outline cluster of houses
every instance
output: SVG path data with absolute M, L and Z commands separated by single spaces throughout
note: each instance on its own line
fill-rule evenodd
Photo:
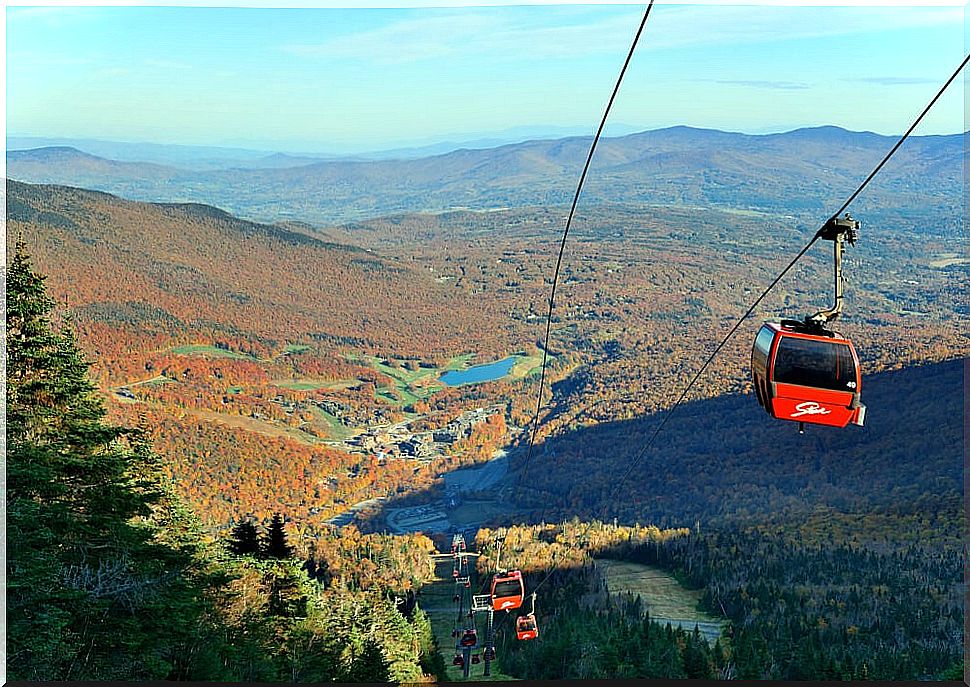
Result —
M 444 448 L 470 436 L 474 426 L 486 420 L 490 415 L 500 411 L 500 408 L 479 408 L 465 413 L 443 427 L 428 431 L 412 433 L 404 424 L 392 428 L 374 428 L 346 442 L 355 448 L 375 453 L 379 459 L 394 458 L 405 458 L 423 460 L 429 460 L 434 455 L 441 452 Z

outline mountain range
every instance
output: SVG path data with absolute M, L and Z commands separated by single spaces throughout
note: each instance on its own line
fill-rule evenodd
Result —
M 322 160 L 278 154 L 238 163 L 238 168 L 199 170 L 100 157 L 62 146 L 7 151 L 8 177 L 32 183 L 54 183 L 101 190 L 137 200 L 210 203 L 244 217 L 265 221 L 300 219 L 322 225 L 398 213 L 567 204 L 571 199 L 592 139 L 586 136 L 524 142 L 483 149 L 460 149 L 438 155 L 409 159 L 356 160 L 340 159 Z M 822 214 L 839 205 L 893 146 L 896 138 L 830 127 L 802 129 L 780 134 L 751 135 L 679 126 L 600 140 L 583 193 L 584 203 L 615 202 L 692 206 L 697 205 L 790 214 Z M 870 213 L 935 213 L 933 221 L 958 226 L 961 216 L 952 199 L 963 195 L 964 136 L 911 136 L 853 206 Z

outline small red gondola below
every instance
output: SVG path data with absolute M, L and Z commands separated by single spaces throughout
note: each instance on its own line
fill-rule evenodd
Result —
M 522 605 L 524 594 L 524 585 L 520 571 L 512 571 L 506 574 L 496 574 L 493 578 L 491 593 L 493 609 L 496 611 L 516 609 Z
M 464 659 L 460 654 L 456 654 L 453 659 L 452 665 L 460 667 L 464 667 Z
M 538 635 L 538 627 L 533 613 L 528 615 L 518 617 L 516 623 L 516 635 L 519 640 L 529 640 L 536 639 Z
M 780 322 L 766 322 L 759 331 L 752 350 L 752 368 L 753 382 L 759 404 L 774 418 L 798 422 L 843 427 L 850 423 L 863 426 L 866 408 L 860 403 L 861 379 L 857 354 L 851 342 L 840 335 L 818 327 L 809 328 L 794 320 L 784 320 Z

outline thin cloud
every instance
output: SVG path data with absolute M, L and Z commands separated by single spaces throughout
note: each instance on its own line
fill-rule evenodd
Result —
M 30 6 L 26 7 L 7 7 L 6 14 L 7 23 L 30 22 L 37 22 L 52 28 L 59 28 L 82 19 L 87 19 L 94 7 L 74 6 Z
M 557 59 L 618 52 L 630 43 L 641 11 L 639 7 L 619 12 L 614 5 L 607 12 L 593 8 L 555 8 L 551 14 L 525 14 L 505 8 L 474 7 L 463 10 L 428 10 L 428 14 L 312 44 L 289 44 L 280 46 L 283 51 L 306 58 L 349 59 L 392 64 L 466 56 L 508 56 L 524 59 Z M 704 6 L 657 6 L 641 41 L 641 51 L 707 45 L 732 45 L 829 37 L 933 26 L 962 26 L 963 7 L 868 7 L 742 6 L 708 5 Z
M 452 16 L 435 16 L 418 19 L 400 21 L 390 25 L 342 36 L 317 44 L 290 44 L 282 46 L 283 51 L 302 57 L 361 60 L 385 63 L 400 63 L 447 57 L 459 51 L 482 32 L 487 32 L 494 28 L 495 20 L 485 15 L 476 13 L 462 13 Z
M 891 30 L 943 26 L 961 27 L 963 23 L 963 7 L 809 7 L 787 6 L 719 6 L 701 6 L 659 7 L 642 41 L 645 49 L 680 48 L 701 45 L 732 45 L 879 33 Z
M 726 85 L 734 85 L 753 88 L 776 90 L 805 90 L 810 88 L 809 84 L 802 82 L 775 80 L 737 80 L 715 79 L 699 79 L 695 81 L 709 82 Z
M 15 52 L 7 55 L 7 61 L 14 64 L 19 68 L 52 68 L 86 66 L 94 63 L 93 59 L 67 55 L 56 55 L 30 51 L 32 52 Z
M 164 70 L 190 70 L 194 68 L 192 64 L 182 61 L 167 59 L 146 59 L 143 63 L 145 67 Z

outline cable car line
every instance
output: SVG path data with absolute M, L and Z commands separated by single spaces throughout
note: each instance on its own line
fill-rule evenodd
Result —
M 713 351 L 681 394 L 676 402 L 664 415 L 660 423 L 635 459 L 617 482 L 611 497 L 607 502 L 612 501 L 631 472 L 642 459 L 672 415 L 681 404 L 690 390 L 744 321 L 748 318 L 763 299 L 791 269 L 823 234 L 830 223 L 837 220 L 839 216 L 870 182 L 900 147 L 970 60 L 969 53 L 911 125 L 879 163 L 859 186 L 815 234 L 811 239 L 752 304 Z
M 646 454 L 662 430 L 709 366 L 740 327 L 768 294 L 820 238 L 831 238 L 823 235 L 826 230 L 869 184 L 902 145 L 970 60 L 968 54 L 958 67 L 896 143 L 836 212 L 832 215 L 758 297 L 718 344 L 681 393 L 676 402 L 666 411 L 650 437 L 615 485 L 613 492 L 605 504 L 612 502 L 629 476 Z M 527 475 L 534 455 L 535 442 L 537 437 L 547 365 L 552 316 L 555 304 L 555 297 L 568 234 L 591 163 L 607 119 L 655 1 L 650 0 L 622 67 L 588 152 L 570 208 L 558 251 L 552 283 L 543 342 L 543 352 L 535 414 L 533 419 L 526 459 L 514 486 L 513 493 L 519 488 Z M 519 608 L 526 593 L 521 575 L 515 570 L 515 579 L 498 578 L 502 573 L 496 569 L 492 576 L 492 606 Z M 560 556 L 537 585 L 531 591 L 532 613 L 527 616 L 518 616 L 516 622 L 516 632 L 519 639 L 534 638 L 538 630 L 535 623 L 535 594 L 549 579 L 565 558 Z M 509 586 L 517 586 L 517 590 L 509 591 L 510 597 L 496 596 L 499 582 Z M 491 633 L 503 628 L 511 613 L 507 615 Z M 456 655 L 456 662 L 463 658 Z M 459 600 L 459 615 L 462 604 Z
M 650 0 L 639 26 L 614 87 L 589 150 L 572 202 L 561 241 L 554 273 L 547 317 L 543 346 L 543 353 L 537 402 L 526 460 L 516 486 L 516 490 L 527 474 L 533 455 L 534 446 L 539 424 L 539 416 L 542 405 L 542 394 L 546 372 L 551 323 L 558 281 L 567 238 L 578 202 L 591 162 L 592 158 L 624 76 L 632 58 L 655 0 Z
M 566 242 L 581 192 L 587 176 L 595 150 L 603 132 L 608 117 L 654 4 L 654 0 L 649 1 L 618 76 L 587 155 L 581 175 L 570 207 L 558 252 L 552 283 L 542 349 L 543 353 L 535 414 L 533 419 L 526 459 L 513 488 L 513 493 L 518 490 L 527 475 L 533 458 L 542 404 L 542 395 L 547 367 L 549 342 L 551 331 L 551 321 L 555 303 L 555 298 Z M 538 633 L 534 615 L 535 591 L 548 579 L 548 575 L 532 590 L 533 610 L 531 616 L 531 639 Z M 499 574 L 497 569 L 493 574 L 492 594 L 495 599 L 495 581 Z M 512 614 L 508 614 L 493 631 L 501 628 Z M 516 634 L 520 637 L 517 619 Z M 523 585 L 521 593 L 523 597 L 525 591 Z M 482 591 L 486 588 L 483 584 Z
M 789 263 L 767 288 L 763 291 L 722 340 L 706 360 L 680 395 L 675 403 L 664 415 L 648 441 L 617 483 L 613 493 L 607 502 L 611 501 L 627 478 L 648 450 L 673 413 L 681 404 L 691 389 L 714 359 L 742 324 L 751 314 L 764 298 L 804 255 L 814 244 L 818 238 L 817 233 Z
M 819 229 L 809 241 L 757 298 L 722 340 L 697 372 L 671 408 L 666 411 L 660 423 L 623 475 L 616 483 L 611 496 L 603 504 L 608 504 L 612 502 L 635 467 L 640 462 L 672 415 L 682 403 L 689 391 L 700 378 L 703 373 L 745 320 L 749 317 L 764 298 L 819 239 L 822 238 L 833 222 L 838 221 L 838 217 L 864 189 L 895 153 L 967 64 L 970 59 L 969 53 L 907 130 L 867 177 L 842 205 Z M 543 586 L 559 566 L 564 557 L 560 557 L 552 566 L 540 582 L 532 590 L 533 594 Z

